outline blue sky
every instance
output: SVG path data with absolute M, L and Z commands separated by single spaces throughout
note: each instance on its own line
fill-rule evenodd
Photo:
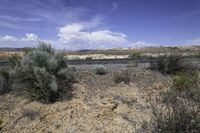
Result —
M 166 46 L 177 45 L 196 45 L 200 44 L 200 0 L 0 0 L 0 47 L 30 47 L 35 46 L 40 41 L 44 41 L 50 43 L 56 48 L 75 49 L 113 48 L 139 47 L 148 46 L 158 46 L 162 45 Z

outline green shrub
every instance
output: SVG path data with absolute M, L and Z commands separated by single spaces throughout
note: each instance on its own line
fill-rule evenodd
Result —
M 198 84 L 197 75 L 194 71 L 193 73 L 180 73 L 177 75 L 172 79 L 173 83 L 172 87 L 166 92 L 162 93 L 164 97 L 164 101 L 167 101 L 173 103 L 175 98 L 178 97 L 180 97 L 193 100 L 193 101 L 200 102 L 200 88 Z
M 10 71 L 11 76 L 15 82 L 19 83 L 21 85 L 20 88 L 25 90 L 33 99 L 36 99 L 45 102 L 55 102 L 59 98 L 61 93 L 65 92 L 66 90 L 70 90 L 71 84 L 72 84 L 74 79 L 73 74 L 70 69 L 67 65 L 63 53 L 55 51 L 50 45 L 42 44 L 41 44 L 36 48 L 28 51 L 25 55 Z
M 103 75 L 107 73 L 107 68 L 106 67 L 102 65 L 97 65 L 99 66 L 96 66 L 94 70 L 95 72 L 95 74 L 99 75 Z
M 132 58 L 133 59 L 141 57 L 141 52 L 135 51 L 136 52 L 132 52 L 129 56 L 129 58 Z
M 180 56 L 172 55 L 174 56 L 170 55 L 172 56 L 161 56 L 154 59 L 152 59 L 152 61 L 150 63 L 150 68 L 153 70 L 157 70 L 164 74 L 174 74 L 183 70 L 184 68 L 182 64 L 181 63 L 181 58 Z
M 119 83 L 124 82 L 125 84 L 129 84 L 131 80 L 131 76 L 129 71 L 127 70 L 122 70 L 124 71 L 116 72 L 113 74 L 113 79 L 115 83 Z
M 196 78 L 197 78 L 194 72 L 192 75 L 191 75 L 187 73 L 179 73 L 178 75 L 174 76 L 173 81 L 173 86 L 176 90 L 181 91 L 181 90 L 185 91 L 186 90 L 190 90 L 188 89 L 199 87 L 197 86 L 197 82 Z

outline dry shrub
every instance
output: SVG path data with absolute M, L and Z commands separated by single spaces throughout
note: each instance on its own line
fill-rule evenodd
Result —
M 157 70 L 162 73 L 165 74 L 174 74 L 183 70 L 184 68 L 181 62 L 181 58 L 182 60 L 181 56 L 176 55 L 172 55 L 170 56 L 161 56 L 151 60 L 150 64 L 150 68 L 153 70 Z
M 151 104 L 153 113 L 152 132 L 159 133 L 190 133 L 198 133 L 200 130 L 200 99 L 199 101 L 200 94 L 200 90 L 198 85 L 197 84 L 198 81 L 196 79 L 195 73 L 182 73 L 177 75 L 176 75 L 173 80 L 173 84 L 171 88 L 165 92 L 161 93 L 161 94 L 158 101 L 160 102 L 163 101 L 163 103 L 161 103 Z
M 5 68 L 1 68 L 0 71 L 0 94 L 2 94 L 6 93 L 10 91 L 10 78 L 8 70 Z
M 199 105 L 194 105 L 191 103 L 184 101 L 177 101 L 171 105 L 167 105 L 164 107 L 160 108 L 157 106 L 152 109 L 154 117 L 153 118 L 152 128 L 152 132 L 159 133 L 189 133 L 193 132 L 194 133 L 198 133 L 200 130 L 200 109 Z
M 123 70 L 119 72 L 115 72 L 113 75 L 113 79 L 115 83 L 119 83 L 124 82 L 125 84 L 129 84 L 131 80 L 131 76 L 130 73 L 131 75 L 130 71 L 126 70 Z
M 107 68 L 106 67 L 102 65 L 97 65 L 99 66 L 96 66 L 94 70 L 95 72 L 95 74 L 99 75 L 103 75 L 107 73 Z

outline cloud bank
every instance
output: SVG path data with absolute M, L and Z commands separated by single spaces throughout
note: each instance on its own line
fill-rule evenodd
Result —
M 59 31 L 58 35 L 59 39 L 58 41 L 68 48 L 78 49 L 82 49 L 89 48 L 87 49 L 105 48 L 122 47 L 122 46 L 127 44 L 128 42 L 125 34 L 116 32 L 114 32 L 108 29 L 98 30 L 93 30 L 93 25 L 96 25 L 92 23 L 73 23 L 71 24 L 65 25 L 65 26 L 59 29 Z
M 0 36 L 0 47 L 13 47 L 18 48 L 29 47 L 33 47 L 38 46 L 39 42 L 43 42 L 50 43 L 54 48 L 59 49 L 73 50 L 90 49 L 99 49 L 120 48 L 126 48 L 131 47 L 136 48 L 152 46 L 161 46 L 157 44 L 147 43 L 143 41 L 132 42 L 128 40 L 126 34 L 119 32 L 113 31 L 107 28 L 103 28 L 102 24 L 103 18 L 101 17 L 96 17 L 90 21 L 85 21 L 73 23 L 70 23 L 63 26 L 64 27 L 57 28 L 57 39 L 55 40 L 46 40 L 40 37 L 33 33 L 27 33 L 24 37 L 20 38 L 13 36 L 8 35 Z M 196 39 L 194 40 L 190 40 L 185 42 L 185 44 L 200 44 L 200 39 Z
M 74 50 L 87 49 L 108 48 L 114 48 L 125 47 L 128 45 L 129 41 L 127 40 L 127 36 L 124 34 L 119 32 L 115 32 L 105 28 L 102 28 L 101 25 L 102 18 L 101 17 L 97 17 L 89 21 L 67 24 L 64 26 L 59 28 L 58 31 L 57 35 L 58 39 L 56 40 L 46 40 L 42 39 L 35 34 L 34 33 L 26 34 L 25 37 L 21 38 L 17 38 L 14 36 L 7 35 L 3 36 L 0 36 L 0 46 L 3 47 L 32 47 L 36 46 L 39 42 L 43 41 L 51 43 L 55 48 L 60 49 L 67 49 Z
M 39 42 L 48 42 L 50 43 L 51 41 L 41 39 L 36 35 L 32 33 L 30 34 L 27 33 L 25 36 L 26 37 L 21 38 L 17 38 L 14 36 L 4 35 L 6 36 L 0 36 L 0 47 L 4 47 L 17 48 L 29 47 L 33 47 L 37 46 Z

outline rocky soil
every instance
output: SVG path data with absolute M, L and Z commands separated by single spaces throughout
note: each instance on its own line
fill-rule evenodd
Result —
M 95 75 L 94 70 L 94 65 L 75 66 L 77 69 L 76 75 L 78 82 L 74 84 L 72 94 L 73 98 L 69 100 L 64 100 L 51 104 L 45 104 L 35 101 L 31 101 L 23 96 L 20 96 L 13 93 L 7 94 L 0 96 L 0 116 L 3 120 L 2 132 L 9 133 L 36 133 L 34 132 L 43 133 L 108 133 L 121 133 L 144 132 L 145 126 L 145 122 L 143 121 L 149 122 L 151 117 L 151 110 L 147 97 L 156 95 L 161 89 L 167 88 L 170 83 L 170 77 L 161 75 L 160 73 L 149 70 L 148 65 L 140 64 L 138 66 L 129 68 L 125 65 L 106 65 L 109 74 L 103 75 Z M 122 69 L 127 69 L 131 75 L 131 83 L 127 85 L 123 83 L 115 84 L 112 78 L 113 73 L 116 71 L 120 71 Z

